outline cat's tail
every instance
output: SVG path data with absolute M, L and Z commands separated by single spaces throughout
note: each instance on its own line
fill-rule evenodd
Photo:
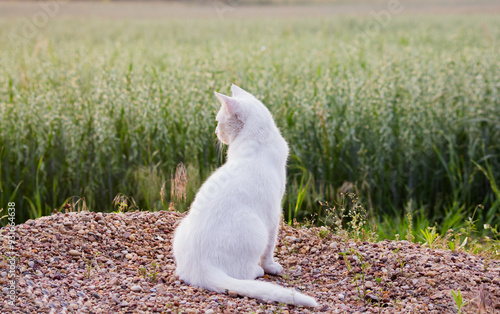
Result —
M 272 283 L 254 280 L 242 280 L 233 278 L 220 270 L 211 273 L 209 284 L 213 285 L 213 289 L 221 293 L 226 291 L 234 292 L 240 295 L 267 301 L 275 301 L 281 303 L 283 303 L 313 307 L 319 306 L 315 299 L 311 297 L 294 290 L 285 288 Z

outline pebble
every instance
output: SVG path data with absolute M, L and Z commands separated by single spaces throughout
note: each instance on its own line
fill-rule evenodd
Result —
M 81 256 L 81 252 L 80 252 L 76 250 L 70 250 L 69 253 L 70 255 L 75 256 Z
M 138 285 L 134 285 L 130 287 L 131 290 L 137 292 L 137 291 L 141 291 L 142 289 L 142 287 Z
M 81 292 L 77 292 L 77 296 L 83 298 L 87 298 L 87 297 L 84 293 L 80 291 Z
M 435 271 L 429 271 L 425 273 L 425 275 L 431 277 L 435 277 L 437 274 L 437 272 Z

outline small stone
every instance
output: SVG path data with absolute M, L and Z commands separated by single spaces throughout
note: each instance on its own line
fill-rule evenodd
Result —
M 231 291 L 230 292 L 229 290 L 228 294 L 230 297 L 235 298 L 239 295 L 235 292 Z
M 70 303 L 69 308 L 73 310 L 77 310 L 79 308 L 78 304 L 72 303 Z
M 300 242 L 300 239 L 296 237 L 291 236 L 287 236 L 286 238 L 285 236 L 285 240 L 289 242 L 294 243 Z
M 80 292 L 77 293 L 77 296 L 81 298 L 87 298 L 87 296 L 85 294 L 80 291 Z
M 134 256 L 130 253 L 129 253 L 125 255 L 125 258 L 128 259 L 132 259 L 133 257 Z
M 205 311 L 205 314 L 211 314 L 215 313 L 214 310 L 210 309 L 209 309 Z
M 81 254 L 82 253 L 76 250 L 70 250 L 69 253 L 70 255 L 75 256 L 80 256 Z
M 437 272 L 435 271 L 429 271 L 425 273 L 426 276 L 433 277 L 437 275 Z
M 142 291 L 142 287 L 138 285 L 134 285 L 130 287 L 131 290 L 136 292 L 141 291 Z
M 365 296 L 365 300 L 375 303 L 379 302 L 380 301 L 380 297 L 376 296 L 378 295 L 372 294 L 368 294 Z
M 155 291 L 159 294 L 165 294 L 166 292 L 164 287 L 162 286 L 164 285 L 159 284 L 157 285 L 153 288 L 157 290 Z
M 33 268 L 35 264 L 34 263 L 33 261 L 29 261 L 28 263 L 28 267 L 29 265 L 32 269 Z

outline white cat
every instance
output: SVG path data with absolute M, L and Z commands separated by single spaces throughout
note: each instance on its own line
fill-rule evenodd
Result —
M 286 289 L 275 284 L 253 280 L 267 273 L 276 275 L 282 272 L 282 266 L 274 261 L 273 256 L 281 214 L 281 201 L 285 191 L 286 179 L 286 165 L 288 154 L 288 145 L 281 135 L 268 109 L 257 98 L 235 85 L 231 85 L 232 97 L 214 93 L 222 105 L 216 117 L 217 123 L 216 134 L 220 141 L 228 145 L 227 162 L 213 173 L 199 190 L 187 215 L 175 230 L 173 245 L 174 256 L 177 264 L 176 273 L 186 283 L 221 293 L 227 290 L 246 296 L 263 300 L 309 306 L 317 306 L 315 299 L 291 289 Z

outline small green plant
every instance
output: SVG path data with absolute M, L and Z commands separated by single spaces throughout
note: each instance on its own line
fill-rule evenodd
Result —
M 355 285 L 358 297 L 366 303 L 367 302 L 366 297 L 366 284 L 365 286 L 366 280 L 367 270 L 369 266 L 368 262 L 364 261 L 363 255 L 359 252 L 352 249 L 347 250 L 349 251 L 339 253 L 343 258 L 348 271 L 348 273 L 353 273 L 354 269 L 348 257 L 349 256 L 355 255 L 360 264 L 360 272 L 355 273 L 352 279 L 352 283 Z
M 90 258 L 85 257 L 84 253 L 82 251 L 82 258 L 84 262 L 85 266 L 85 270 L 84 275 L 87 279 L 90 279 L 94 270 L 94 263 L 97 257 L 100 253 L 98 252 Z
M 364 261 L 363 257 L 361 253 L 357 251 L 355 251 L 355 253 L 360 263 L 361 272 L 356 274 L 354 278 L 355 280 L 356 288 L 359 298 L 363 300 L 366 304 L 367 301 L 366 298 L 366 278 L 367 270 L 369 265 L 368 262 Z
M 329 233 L 329 231 L 327 227 L 324 226 L 320 228 L 318 232 L 318 237 L 322 239 L 326 239 L 328 237 Z
M 145 267 L 141 266 L 138 270 L 138 272 L 139 276 L 146 277 L 147 271 L 147 269 Z
M 413 229 L 413 219 L 412 214 L 409 210 L 407 213 L 408 226 L 408 230 L 406 236 L 406 240 L 409 242 L 414 242 Z
M 404 274 L 404 268 L 406 265 L 406 261 L 405 263 L 404 258 L 400 251 L 400 248 L 397 248 L 394 252 L 396 253 L 398 261 L 398 263 L 400 267 L 402 273 Z
M 453 289 L 452 291 L 452 295 L 458 310 L 458 314 L 462 313 L 462 308 L 468 304 L 470 302 L 468 301 L 464 301 L 461 294 L 460 290 L 457 290 L 456 293 Z
M 332 206 L 327 202 L 319 202 L 322 207 L 326 207 L 325 212 L 325 219 L 320 219 L 324 224 L 330 227 L 335 234 L 345 239 L 349 239 L 357 241 L 377 241 L 376 230 L 376 226 L 374 223 L 374 228 L 369 228 L 367 212 L 359 201 L 355 193 L 340 193 L 339 195 L 340 201 L 336 202 L 336 206 Z
M 148 275 L 149 280 L 152 282 L 156 282 L 158 279 L 158 263 L 157 265 L 154 261 L 151 265 L 151 269 L 152 268 Z
M 439 237 L 439 235 L 436 231 L 436 227 L 435 226 L 433 227 L 429 227 L 426 229 L 420 229 L 422 236 L 423 240 L 424 240 L 426 245 L 430 248 L 433 249 L 436 243 L 436 241 Z
M 139 276 L 140 276 L 144 278 L 151 282 L 156 282 L 158 279 L 158 264 L 157 264 L 154 262 L 150 264 L 149 267 L 145 267 L 143 266 L 139 267 L 138 272 Z
M 338 253 L 342 256 L 347 268 L 348 272 L 350 272 L 352 271 L 352 267 L 350 262 L 347 256 L 351 254 L 350 251 L 351 250 L 347 250 L 349 251 L 343 252 Z
M 134 199 L 135 198 L 129 197 L 121 193 L 118 193 L 113 200 L 113 206 L 115 209 L 114 213 L 128 212 L 126 211 L 138 210 L 139 208 L 136 203 Z

